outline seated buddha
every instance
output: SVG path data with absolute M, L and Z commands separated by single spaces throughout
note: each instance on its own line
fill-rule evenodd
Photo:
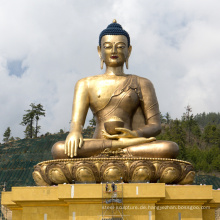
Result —
M 119 148 L 123 150 L 125 156 L 130 157 L 165 158 L 176 158 L 178 154 L 179 148 L 175 142 L 156 140 L 156 136 L 161 132 L 160 111 L 154 87 L 150 80 L 136 75 L 129 75 L 124 72 L 124 63 L 128 70 L 128 60 L 130 56 L 132 48 L 130 44 L 130 36 L 115 19 L 109 26 L 100 33 L 99 40 L 98 52 L 101 62 L 101 70 L 106 65 L 106 70 L 104 74 L 84 78 L 78 81 L 75 88 L 70 132 L 65 141 L 60 141 L 54 144 L 52 148 L 52 154 L 54 159 L 76 158 L 89 157 L 98 155 L 106 149 L 115 150 Z M 96 123 L 95 131 L 92 139 L 83 139 L 82 132 L 86 117 L 89 107 L 94 115 Z M 107 122 L 116 120 L 122 122 L 123 126 L 114 128 L 115 132 L 109 133 L 106 128 Z

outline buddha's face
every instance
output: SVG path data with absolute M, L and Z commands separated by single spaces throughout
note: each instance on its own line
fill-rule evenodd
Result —
M 114 67 L 123 66 L 124 62 L 129 58 L 131 50 L 131 45 L 129 48 L 128 45 L 127 38 L 123 35 L 106 35 L 102 37 L 101 42 L 101 49 L 98 45 L 98 50 L 100 58 L 103 59 L 106 65 L 107 66 Z

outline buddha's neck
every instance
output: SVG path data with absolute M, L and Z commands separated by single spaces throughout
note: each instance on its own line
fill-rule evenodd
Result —
M 108 66 L 107 65 L 105 74 L 108 75 L 114 75 L 121 76 L 125 75 L 123 68 L 123 66 L 117 67 L 110 67 Z

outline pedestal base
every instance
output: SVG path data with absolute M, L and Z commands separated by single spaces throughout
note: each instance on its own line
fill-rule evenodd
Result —
M 153 183 L 157 182 L 171 184 L 191 184 L 193 181 L 195 173 L 192 164 L 188 162 L 174 159 L 152 158 L 139 158 L 107 157 L 101 158 L 89 158 L 69 159 L 65 159 L 45 161 L 38 164 L 34 167 L 33 177 L 37 185 L 42 186 L 55 185 L 59 184 L 76 182 L 81 183 L 88 182 L 86 183 L 114 182 L 118 181 L 122 182 L 149 182 Z
M 187 185 L 183 186 L 177 185 L 166 185 L 163 183 L 146 184 L 143 183 L 125 184 L 116 184 L 117 191 L 113 192 L 107 192 L 113 200 L 109 204 L 109 199 L 106 198 L 106 193 L 105 184 L 65 184 L 56 186 L 40 187 L 13 187 L 11 192 L 2 192 L 2 204 L 12 210 L 12 220 L 38 220 L 42 219 L 49 220 L 90 220 L 113 219 L 116 215 L 118 219 L 135 220 L 159 220 L 178 219 L 179 215 L 181 220 L 193 219 L 200 220 L 211 220 L 215 219 L 215 210 L 220 204 L 220 190 L 212 190 L 212 186 L 203 186 Z M 120 210 L 120 214 L 118 214 L 117 210 Z M 123 191 L 119 192 L 123 187 Z

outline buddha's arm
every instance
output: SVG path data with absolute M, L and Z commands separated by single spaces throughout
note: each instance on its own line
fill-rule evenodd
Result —
M 146 119 L 146 125 L 142 128 L 141 128 L 136 131 L 139 137 L 146 137 L 146 138 L 150 137 L 154 137 L 160 133 L 161 129 L 160 114 L 159 107 L 156 95 L 155 90 L 152 83 L 148 80 L 143 78 L 140 78 L 140 83 L 143 99 L 141 102 L 141 107 Z
M 65 154 L 66 154 L 71 157 L 76 156 L 78 147 L 81 148 L 82 144 L 83 144 L 82 129 L 84 125 L 89 106 L 89 95 L 87 83 L 86 79 L 80 79 L 82 80 L 78 81 L 75 87 L 74 97 L 73 102 L 72 115 L 70 132 L 66 139 L 65 144 Z

